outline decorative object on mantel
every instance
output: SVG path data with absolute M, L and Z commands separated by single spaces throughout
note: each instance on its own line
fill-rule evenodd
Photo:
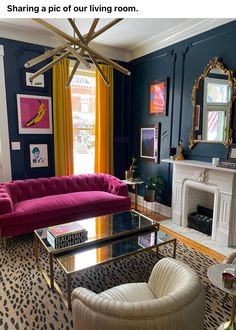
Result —
M 132 162 L 129 168 L 129 170 L 126 170 L 125 173 L 125 179 L 129 181 L 134 181 L 134 174 L 135 170 L 137 167 L 136 163 L 137 161 L 137 157 L 136 159 L 133 155 L 132 160 Z
M 193 108 L 192 113 L 192 126 L 189 138 L 189 142 L 188 145 L 190 149 L 197 143 L 201 142 L 208 143 L 222 143 L 226 145 L 232 142 L 233 131 L 232 126 L 232 112 L 233 104 L 236 98 L 236 79 L 232 70 L 226 68 L 220 61 L 217 56 L 209 61 L 202 73 L 195 82 L 192 89 L 192 104 Z
M 183 151 L 183 141 L 181 138 L 178 144 L 178 157 L 177 155 L 176 160 L 184 160 Z
M 76 71 L 81 62 L 88 68 L 92 67 L 88 61 L 89 58 L 93 62 L 106 85 L 109 87 L 110 83 L 106 78 L 100 67 L 98 63 L 100 61 L 107 64 L 111 66 L 115 69 L 126 75 L 130 75 L 130 71 L 114 61 L 107 58 L 98 52 L 88 45 L 91 41 L 103 33 L 108 30 L 113 26 L 121 21 L 123 19 L 116 19 L 112 21 L 96 31 L 95 30 L 98 23 L 100 19 L 94 19 L 90 28 L 87 34 L 82 35 L 79 30 L 77 25 L 74 19 L 68 19 L 74 33 L 73 37 L 71 36 L 49 23 L 44 20 L 38 18 L 33 20 L 41 25 L 58 36 L 62 41 L 62 45 L 32 59 L 25 64 L 25 68 L 31 67 L 56 55 L 58 55 L 58 57 L 47 64 L 30 76 L 30 81 L 33 81 L 37 77 L 52 68 L 56 64 L 62 60 L 67 57 L 73 56 L 77 59 L 68 81 L 67 80 L 66 87 L 69 86 Z
M 172 146 L 171 147 L 169 153 L 170 160 L 175 160 L 176 152 L 176 147 Z

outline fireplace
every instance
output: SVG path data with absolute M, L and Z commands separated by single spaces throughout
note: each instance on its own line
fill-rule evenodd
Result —
M 217 167 L 210 163 L 187 160 L 177 161 L 163 160 L 164 162 L 173 163 L 172 205 L 172 221 L 176 224 L 184 227 L 188 227 L 188 215 L 197 210 L 197 205 L 199 205 L 213 209 L 212 224 L 212 231 L 210 239 L 211 239 L 226 247 L 236 247 L 236 170 Z M 202 200 L 206 203 L 207 204 L 202 204 Z
M 211 236 L 212 232 L 213 214 L 213 209 L 207 208 L 197 204 L 196 211 L 192 212 L 193 213 L 188 214 L 188 227 L 194 229 L 203 233 L 209 236 Z

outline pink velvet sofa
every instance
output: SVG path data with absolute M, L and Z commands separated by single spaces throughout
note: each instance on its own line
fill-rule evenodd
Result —
M 0 236 L 4 237 L 17 235 L 30 232 L 36 229 L 80 219 L 128 210 L 131 208 L 131 201 L 128 195 L 128 190 L 127 185 L 117 178 L 107 174 L 85 174 L 81 175 L 67 176 L 19 180 L 8 182 L 0 183 Z

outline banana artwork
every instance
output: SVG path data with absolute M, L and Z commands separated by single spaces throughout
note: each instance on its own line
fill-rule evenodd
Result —
M 37 112 L 31 119 L 26 122 L 25 127 L 29 127 L 32 126 L 41 121 L 44 116 L 46 112 L 46 108 L 44 104 L 39 100 L 38 99 L 39 103 L 39 107 Z

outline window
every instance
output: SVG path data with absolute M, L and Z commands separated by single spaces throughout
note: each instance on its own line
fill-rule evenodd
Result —
M 89 173 L 94 173 L 94 162 L 95 140 L 95 127 L 96 105 L 95 99 L 96 97 L 96 86 L 95 71 L 91 71 L 79 69 L 74 76 L 71 85 L 73 130 L 73 140 L 74 162 L 74 174 Z M 72 68 L 74 63 L 72 60 Z

